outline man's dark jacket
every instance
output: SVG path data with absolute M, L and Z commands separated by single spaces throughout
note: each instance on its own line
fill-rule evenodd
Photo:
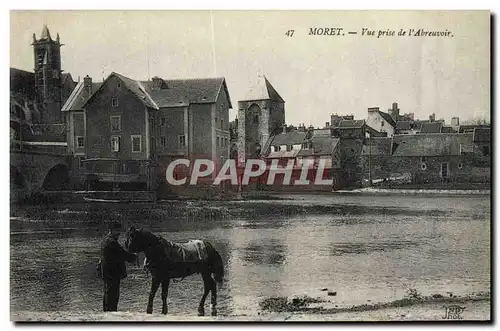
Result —
M 124 279 L 127 275 L 125 261 L 134 262 L 136 258 L 136 255 L 128 252 L 120 245 L 118 241 L 109 234 L 105 238 L 101 246 L 101 259 L 102 277 L 105 279 Z

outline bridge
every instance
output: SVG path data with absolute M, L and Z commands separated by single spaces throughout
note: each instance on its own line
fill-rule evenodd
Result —
M 70 157 L 67 153 L 67 146 L 65 142 L 39 142 L 17 141 L 11 141 L 10 156 L 10 183 L 11 201 L 17 201 L 24 198 L 32 196 L 37 193 L 42 193 L 45 191 L 64 190 L 71 187 L 70 175 L 71 165 Z

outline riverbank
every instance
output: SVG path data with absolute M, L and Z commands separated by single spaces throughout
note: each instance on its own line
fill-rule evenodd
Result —
M 334 322 L 352 322 L 415 321 L 448 321 L 452 319 L 445 319 L 445 311 L 443 303 L 427 303 L 403 307 L 398 307 L 367 311 L 319 314 L 297 313 L 274 313 L 254 315 L 222 316 L 213 317 L 209 316 L 197 317 L 193 311 L 193 315 L 167 315 L 155 314 L 149 315 L 145 313 L 133 312 L 100 313 L 88 312 L 30 312 L 26 311 L 16 312 L 11 312 L 11 321 L 18 322 L 242 322 L 246 321 L 259 322 L 321 322 L 325 321 Z M 460 304 L 466 308 L 460 315 L 462 321 L 487 321 L 491 319 L 490 301 L 468 301 Z

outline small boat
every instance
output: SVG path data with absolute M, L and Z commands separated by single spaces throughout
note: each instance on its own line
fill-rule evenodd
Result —
M 129 202 L 125 200 L 120 200 L 102 199 L 92 198 L 84 197 L 83 199 L 87 202 L 99 202 L 110 203 L 114 203 Z

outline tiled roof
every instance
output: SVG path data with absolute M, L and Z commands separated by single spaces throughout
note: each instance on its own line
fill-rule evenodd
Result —
M 486 129 L 490 128 L 490 125 L 478 124 L 476 125 L 460 125 L 459 127 L 459 131 L 460 133 L 467 132 L 472 132 L 477 128 L 486 128 Z
M 249 88 L 247 93 L 241 101 L 264 100 L 271 100 L 281 102 L 285 102 L 265 76 L 259 75 L 256 82 Z
M 473 140 L 475 143 L 490 142 L 491 140 L 491 132 L 490 128 L 475 128 L 474 131 L 473 136 Z
M 159 108 L 156 104 L 151 98 L 151 97 L 146 91 L 144 86 L 140 82 L 129 78 L 120 74 L 114 72 L 109 76 L 116 75 L 120 79 L 126 88 L 127 88 L 141 100 L 146 106 L 152 108 L 157 109 Z M 106 83 L 104 81 L 103 85 Z
M 462 151 L 468 149 L 472 142 L 473 134 L 459 134 L 455 133 L 447 134 L 439 133 L 441 134 L 428 134 L 406 135 L 394 136 L 394 142 L 397 146 L 392 156 L 433 156 L 456 155 L 461 155 Z
M 341 120 L 338 126 L 338 128 L 362 128 L 365 124 L 365 120 Z
M 328 136 L 321 136 L 314 135 L 311 139 L 312 145 L 312 149 L 301 149 L 297 156 L 329 155 L 333 154 L 334 150 L 338 145 L 340 140 L 339 138 L 335 138 Z
M 281 151 L 283 150 L 272 152 L 271 150 L 267 156 L 267 158 L 292 158 L 296 157 L 300 150 L 301 149 L 293 149 L 290 151 L 285 151 L 287 150 Z
M 26 97 L 31 100 L 36 100 L 35 81 L 35 77 L 34 73 L 14 68 L 10 68 L 10 91 L 17 95 L 22 95 Z
M 367 140 L 367 145 L 363 145 L 362 155 L 386 155 L 388 156 L 392 154 L 392 138 L 388 137 L 374 137 Z
M 164 80 L 167 88 L 159 89 L 153 89 L 153 81 L 141 81 L 147 92 L 158 106 L 159 107 L 171 107 L 186 106 L 192 103 L 215 103 L 222 88 L 224 88 L 229 98 L 229 94 L 227 88 L 224 77 L 218 78 L 187 79 L 169 80 Z M 228 107 L 232 108 L 230 98 Z
M 224 78 L 187 79 L 177 80 L 163 80 L 166 84 L 166 88 L 153 88 L 153 81 L 137 81 L 117 73 L 113 72 L 102 85 L 101 88 L 111 76 L 115 76 L 121 80 L 126 88 L 127 88 L 134 94 L 148 107 L 155 109 L 167 107 L 185 107 L 192 103 L 214 103 L 223 87 L 227 91 L 227 87 Z M 89 100 L 93 98 L 98 93 L 94 93 Z M 228 108 L 232 108 L 230 100 Z M 229 99 L 229 92 L 227 94 Z
M 396 124 L 396 129 L 399 130 L 410 130 L 412 122 L 410 121 L 398 121 Z
M 420 132 L 423 133 L 441 133 L 441 130 L 443 126 L 443 123 L 439 122 L 431 122 L 427 123 L 422 123 L 421 129 Z
M 382 111 L 379 111 L 379 113 L 385 120 L 387 122 L 393 127 L 396 127 L 396 124 L 394 120 L 389 114 Z
M 456 133 L 456 131 L 453 127 L 449 126 L 443 126 L 441 130 L 441 133 Z
M 63 106 L 61 110 L 64 111 L 69 111 L 82 110 L 85 103 L 89 97 L 84 92 L 84 83 L 79 81 L 75 87 Z M 92 92 L 94 93 L 100 88 L 103 83 L 96 83 L 92 82 Z
M 282 133 L 275 135 L 271 145 L 285 145 L 302 144 L 306 136 L 306 132 L 296 130 L 285 133 Z

